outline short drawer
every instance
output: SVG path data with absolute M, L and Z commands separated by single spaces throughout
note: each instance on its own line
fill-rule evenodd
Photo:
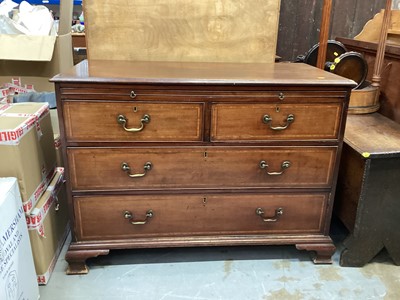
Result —
M 71 141 L 75 142 L 86 141 L 105 142 L 103 141 L 118 142 L 159 141 L 201 141 L 203 138 L 203 103 L 138 103 L 66 101 L 63 105 L 65 130 L 67 141 Z
M 302 188 L 330 188 L 332 182 L 337 150 L 337 147 L 212 147 L 208 148 L 202 147 L 158 148 L 67 148 L 68 159 L 72 189 L 77 191 L 114 190 L 194 189 L 216 188 L 221 189 L 267 188 L 297 187 Z
M 93 240 L 127 239 L 136 237 L 167 236 L 176 236 L 246 234 L 315 234 L 322 233 L 328 195 L 324 194 L 270 194 L 266 195 L 256 194 L 248 194 L 192 195 L 147 195 L 115 196 L 88 196 L 74 197 L 73 201 L 76 221 L 76 233 L 78 241 Z
M 305 140 L 334 139 L 338 139 L 342 109 L 342 103 L 305 104 L 229 104 L 213 104 L 212 110 L 211 141 L 218 141 L 243 140 L 250 141 L 277 140 Z

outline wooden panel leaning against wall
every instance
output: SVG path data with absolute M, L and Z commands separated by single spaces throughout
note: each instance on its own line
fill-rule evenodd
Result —
M 319 31 L 320 27 L 323 1 L 309 0 L 294 1 L 292 0 L 281 0 L 280 16 L 277 49 L 277 55 L 281 57 L 283 61 L 294 61 L 298 55 L 303 54 L 319 41 Z M 382 9 L 385 7 L 385 0 L 374 0 L 370 1 L 360 0 L 333 0 L 331 16 L 330 39 L 334 39 L 338 36 L 352 38 L 360 32 L 366 22 Z

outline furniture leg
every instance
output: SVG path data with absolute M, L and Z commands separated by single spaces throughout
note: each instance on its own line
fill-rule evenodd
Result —
M 321 244 L 296 244 L 296 248 L 299 250 L 314 251 L 315 255 L 313 259 L 314 264 L 331 264 L 332 262 L 332 256 L 335 252 L 336 248 L 333 243 L 325 243 Z
M 89 270 L 86 264 L 86 259 L 96 257 L 100 255 L 105 255 L 109 254 L 109 249 L 87 250 L 74 250 L 70 248 L 66 254 L 65 258 L 68 263 L 68 267 L 66 271 L 66 275 L 77 275 L 88 274 Z

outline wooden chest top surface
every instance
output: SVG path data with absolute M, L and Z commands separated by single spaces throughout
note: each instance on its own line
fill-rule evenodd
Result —
M 178 62 L 139 62 L 117 61 L 89 61 L 85 60 L 77 65 L 69 71 L 58 75 L 52 78 L 52 82 L 87 82 L 94 83 L 98 82 L 109 83 L 160 84 L 213 85 L 237 85 L 246 86 L 269 85 L 324 86 L 356 86 L 353 81 L 305 64 L 299 63 L 204 63 Z

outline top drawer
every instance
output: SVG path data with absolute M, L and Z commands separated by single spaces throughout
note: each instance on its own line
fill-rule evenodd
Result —
M 81 142 L 86 141 L 93 142 L 103 142 L 107 141 L 114 142 L 160 141 L 201 141 L 203 138 L 203 115 L 204 105 L 200 103 L 141 103 L 82 101 L 65 101 L 63 104 L 65 131 L 67 141 L 72 142 Z
M 211 141 L 223 141 L 244 140 L 248 141 L 277 140 L 308 140 L 337 139 L 340 131 L 340 123 L 342 112 L 342 103 L 314 103 L 304 104 L 298 103 L 276 104 L 263 103 L 255 104 L 217 103 L 212 106 L 212 110 Z

